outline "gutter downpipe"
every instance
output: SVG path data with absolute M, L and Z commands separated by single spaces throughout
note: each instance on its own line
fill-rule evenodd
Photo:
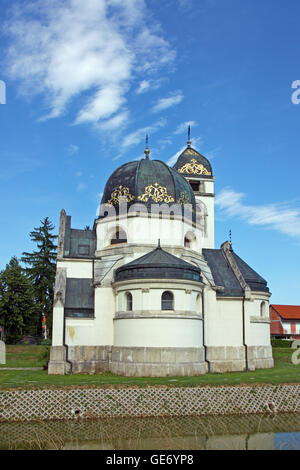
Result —
M 207 347 L 205 343 L 205 312 L 204 293 L 204 288 L 202 288 L 202 326 L 203 338 L 204 356 L 205 362 L 207 363 L 208 367 L 208 374 L 210 371 L 210 363 L 207 359 Z
M 245 341 L 245 292 L 244 294 L 242 304 L 242 311 L 243 329 L 243 345 L 245 349 L 245 371 L 249 371 L 248 364 L 248 347 Z
M 72 363 L 68 358 L 68 355 L 69 347 L 65 342 L 66 323 L 66 318 L 64 313 L 64 320 L 63 337 L 63 345 L 66 349 L 66 361 L 70 366 L 70 370 L 69 374 L 72 375 L 73 364 Z

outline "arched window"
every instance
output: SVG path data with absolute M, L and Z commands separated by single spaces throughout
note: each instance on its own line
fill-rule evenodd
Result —
M 114 244 L 127 243 L 127 237 L 126 232 L 122 229 L 118 227 L 117 227 L 113 233 L 110 243 L 112 245 Z
M 199 201 L 197 202 L 196 211 L 197 226 L 202 230 L 202 235 L 206 237 L 207 235 L 207 225 L 208 211 L 206 206 L 203 201 Z
M 172 293 L 173 292 L 166 291 L 162 294 L 161 301 L 161 309 L 164 310 L 174 310 L 174 297 Z
M 196 309 L 197 313 L 202 313 L 202 297 L 200 293 L 197 295 L 196 302 Z
M 184 238 L 184 247 L 192 250 L 197 251 L 197 239 L 194 233 L 190 231 L 188 232 L 187 232 Z
M 126 294 L 126 310 L 128 311 L 132 311 L 133 303 L 132 298 L 132 294 L 128 292 Z
M 188 237 L 185 237 L 184 241 L 184 245 L 186 248 L 190 248 L 191 241 L 190 240 Z
M 266 302 L 262 301 L 264 302 L 261 302 L 260 309 L 260 315 L 261 317 L 265 317 L 266 315 Z

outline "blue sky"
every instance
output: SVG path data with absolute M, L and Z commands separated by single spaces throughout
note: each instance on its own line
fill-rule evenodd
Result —
M 228 231 L 232 229 L 234 250 L 247 262 L 268 280 L 274 303 L 299 304 L 300 222 L 299 174 L 300 168 L 299 142 L 300 106 L 292 103 L 292 83 L 300 78 L 299 39 L 300 4 L 294 1 L 270 0 L 165 0 L 42 0 L 2 0 L 0 40 L 0 79 L 6 83 L 6 105 L 0 105 L 0 193 L 2 211 L 0 257 L 0 270 L 13 255 L 20 257 L 23 251 L 33 249 L 28 233 L 47 215 L 58 226 L 59 212 L 63 207 L 72 217 L 72 226 L 76 228 L 92 225 L 106 180 L 119 165 L 143 156 L 145 135 L 148 131 L 151 157 L 171 163 L 180 149 L 185 147 L 187 122 L 192 124 L 192 145 L 210 159 L 216 179 L 216 248 L 228 238 Z

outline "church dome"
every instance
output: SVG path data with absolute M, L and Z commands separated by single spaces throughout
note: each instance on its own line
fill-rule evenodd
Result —
M 117 209 L 122 199 L 127 201 L 128 209 L 132 204 L 139 203 L 145 204 L 148 210 L 155 203 L 162 204 L 164 203 L 170 206 L 174 204 L 192 204 L 192 209 L 195 210 L 196 204 L 194 195 L 190 185 L 181 174 L 160 160 L 150 160 L 146 152 L 146 158 L 138 161 L 132 161 L 121 166 L 111 175 L 106 184 L 101 203 L 109 206 L 113 205 Z
M 206 178 L 210 178 L 213 176 L 212 172 L 212 168 L 210 163 L 207 158 L 206 158 L 197 151 L 191 147 L 190 134 L 190 127 L 189 125 L 188 133 L 188 137 L 187 148 L 182 152 L 173 168 L 177 170 L 181 174 L 186 177 L 199 176 Z
M 116 269 L 115 274 L 115 282 L 134 279 L 181 279 L 202 282 L 201 272 L 199 268 L 162 249 L 159 245 L 156 249 L 139 258 Z

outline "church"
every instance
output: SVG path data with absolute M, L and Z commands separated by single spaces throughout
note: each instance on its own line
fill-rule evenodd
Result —
M 48 373 L 54 374 L 111 372 L 118 375 L 139 377 L 194 376 L 212 372 L 243 371 L 274 367 L 270 342 L 269 299 L 271 295 L 266 281 L 234 252 L 231 242 L 226 241 L 217 249 L 214 244 L 214 187 L 215 179 L 210 162 L 191 146 L 190 129 L 187 145 L 172 168 L 161 160 L 151 160 L 147 141 L 144 158 L 124 164 L 115 170 L 106 183 L 99 211 L 92 229 L 72 229 L 71 218 L 63 209 L 60 215 L 56 278 L 54 297 L 52 343 Z

